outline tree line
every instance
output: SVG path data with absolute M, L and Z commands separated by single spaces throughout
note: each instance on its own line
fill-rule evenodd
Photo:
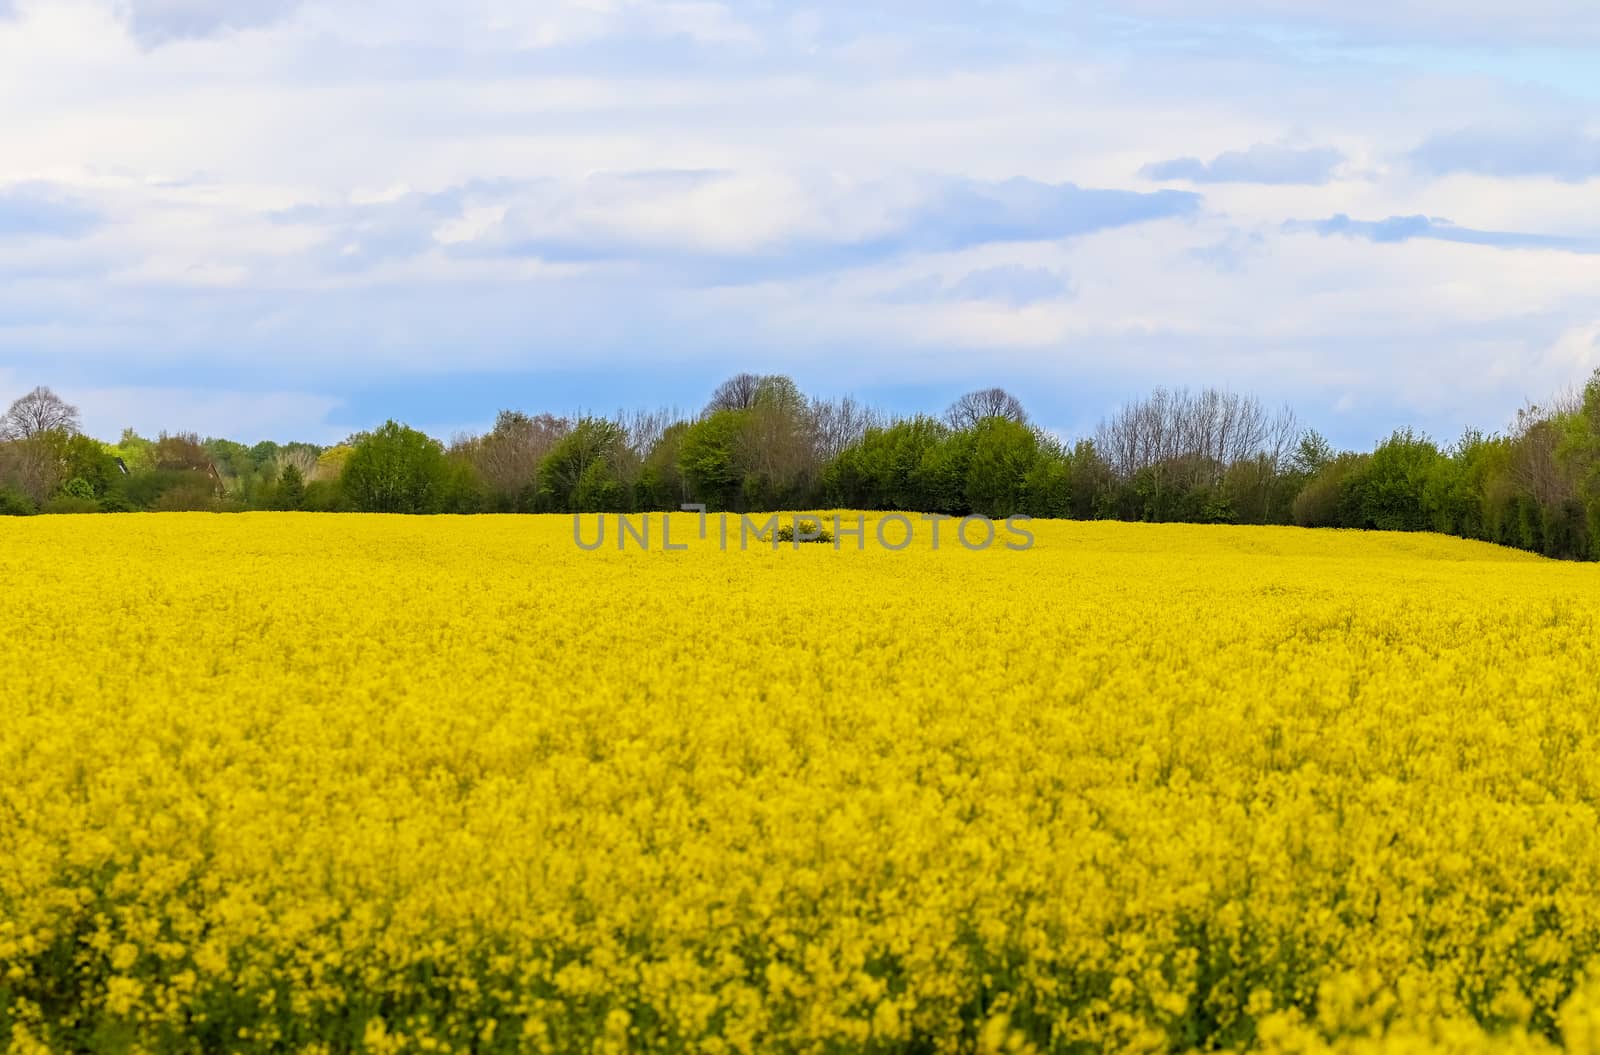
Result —
M 1115 411 L 1089 437 L 1067 442 L 1032 423 L 1017 397 L 997 388 L 967 393 L 939 415 L 890 416 L 852 399 L 810 399 L 785 375 L 739 374 L 719 386 L 701 411 L 565 416 L 502 411 L 489 432 L 442 441 L 395 421 L 332 445 L 264 442 L 251 445 L 181 433 L 148 438 L 127 429 L 115 444 L 84 436 L 76 408 L 43 386 L 15 401 L 0 422 L 0 514 L 208 510 L 279 510 L 444 513 L 646 512 L 700 502 L 713 511 L 843 508 L 1051 518 L 1287 525 L 1443 532 L 1572 559 L 1600 559 L 1600 375 L 1599 370 L 1582 390 L 1522 411 L 1504 433 L 1469 431 L 1450 445 L 1402 428 L 1368 452 L 1338 451 L 1286 409 L 1271 410 L 1254 397 L 1218 390 L 1158 390 Z

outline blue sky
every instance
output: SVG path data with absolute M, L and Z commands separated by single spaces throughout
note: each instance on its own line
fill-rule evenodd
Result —
M 736 370 L 782 371 L 816 395 L 854 394 L 892 410 L 938 409 L 966 389 L 1000 383 L 1017 393 L 1039 422 L 1067 436 L 1085 435 L 1113 406 L 1159 385 L 1222 385 L 1286 403 L 1341 444 L 1362 449 L 1399 424 L 1451 439 L 1465 426 L 1503 427 L 1519 405 L 1580 382 L 1600 364 L 1600 13 L 1591 0 L 1086 0 L 820 0 L 814 3 L 618 0 L 0 0 L 0 401 L 44 382 L 81 406 L 90 431 L 185 429 L 244 438 L 333 440 L 394 415 L 441 435 L 486 427 L 500 407 L 561 411 L 700 405 L 717 381 Z

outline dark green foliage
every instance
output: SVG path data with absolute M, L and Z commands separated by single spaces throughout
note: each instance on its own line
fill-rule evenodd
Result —
M 1429 478 L 1441 456 L 1434 444 L 1408 430 L 1400 430 L 1379 446 L 1368 464 L 1362 486 L 1362 512 L 1365 522 L 1380 530 L 1419 531 L 1429 527 L 1429 510 L 1424 500 Z
M 1023 480 L 1020 510 L 1023 514 L 1032 517 L 1061 519 L 1072 518 L 1074 509 L 1073 468 L 1071 458 L 1056 452 L 1044 452 L 1042 456 L 1036 458 Z
M 1132 479 L 1132 519 L 1154 522 L 1216 522 L 1218 518 L 1232 519 L 1231 506 L 1219 482 L 1226 468 L 1206 459 L 1190 456 L 1160 462 L 1140 470 Z
M 202 445 L 214 466 L 224 475 L 237 478 L 254 475 L 259 467 L 250 448 L 238 443 L 224 439 L 208 438 Z
M 1327 463 L 1307 482 L 1293 502 L 1293 520 L 1302 527 L 1367 527 L 1363 511 L 1365 473 L 1371 456 L 1346 452 L 1337 456 Z
M 858 443 L 844 450 L 823 473 L 824 487 L 832 504 L 848 508 L 906 510 L 922 507 L 929 511 L 938 511 L 924 503 L 930 500 L 927 487 L 930 475 L 924 465 L 938 460 L 935 453 L 949 433 L 945 426 L 927 415 L 899 421 L 887 427 L 869 429 Z M 964 489 L 965 475 L 962 471 L 951 484 L 958 495 Z
M 1028 491 L 1027 480 L 1040 456 L 1038 438 L 1032 429 L 1011 419 L 997 416 L 980 420 L 974 429 L 971 453 L 967 466 L 965 496 L 967 509 L 971 512 L 995 518 L 1003 518 L 1023 512 Z
M 136 509 L 154 511 L 186 511 L 207 510 L 214 507 L 216 497 L 214 481 L 207 475 L 198 471 L 174 469 L 153 469 L 135 473 L 128 477 L 122 489 L 125 499 Z
M 94 498 L 104 495 L 121 474 L 114 457 L 107 452 L 100 443 L 84 435 L 76 435 L 67 440 L 63 454 L 63 472 L 71 480 L 82 481 L 89 489 L 87 497 Z
M 111 489 L 99 500 L 98 509 L 100 513 L 126 513 L 136 511 L 125 492 L 119 489 Z
M 1091 440 L 1080 440 L 1069 455 L 1071 516 L 1075 519 L 1108 518 L 1115 499 L 1116 483 L 1113 472 Z
M 305 511 L 320 512 L 345 512 L 354 511 L 355 507 L 337 481 L 318 480 L 307 483 L 304 502 L 302 507 Z
M 626 441 L 623 430 L 616 422 L 586 416 L 579 420 L 568 434 L 559 441 L 541 463 L 538 474 L 540 500 L 547 510 L 561 512 L 628 512 L 628 489 L 624 486 L 617 466 Z
M 46 514 L 87 514 L 100 512 L 100 505 L 94 498 L 63 493 L 54 497 L 44 504 L 40 511 Z
M 691 427 L 687 422 L 676 422 L 665 429 L 657 441 L 644 457 L 634 488 L 635 493 L 634 508 L 642 510 L 671 510 L 692 499 L 688 483 L 680 467 L 682 444 Z
M 182 473 L 173 472 L 170 476 L 171 484 L 156 497 L 149 507 L 154 512 L 221 512 L 223 507 L 213 481 L 204 475 L 196 472 Z
M 448 471 L 442 444 L 418 431 L 391 420 L 372 433 L 359 437 L 345 465 L 341 479 L 342 489 L 357 511 L 378 513 L 422 514 L 439 512 L 443 505 L 447 488 Z
M 88 482 L 81 477 L 74 477 L 62 486 L 59 497 L 71 498 L 88 502 L 92 504 L 95 498 L 95 490 Z
M 7 488 L 0 487 L 0 516 L 27 516 L 35 514 L 38 510 L 26 496 L 14 490 Z
M 282 470 L 272 497 L 272 508 L 285 511 L 299 510 L 304 507 L 306 496 L 306 484 L 301 470 L 293 464 L 287 464 Z
M 968 487 L 977 441 L 976 431 L 956 431 L 942 434 L 940 441 L 924 449 L 921 462 L 911 477 L 907 503 L 901 508 L 962 516 L 969 512 Z
M 445 478 L 440 508 L 441 512 L 453 514 L 473 514 L 500 511 L 492 507 L 495 501 L 471 464 L 465 460 L 447 457 Z
M 738 461 L 738 440 L 750 414 L 748 410 L 723 409 L 714 411 L 686 428 L 680 439 L 677 467 L 689 491 L 713 510 L 742 509 L 743 477 Z
M 1586 505 L 1577 497 L 1565 497 L 1557 503 L 1543 507 L 1542 551 L 1546 556 L 1584 560 L 1595 559 L 1590 547 L 1591 535 Z
M 274 459 L 281 449 L 278 443 L 271 441 L 262 441 L 249 448 L 249 456 L 251 464 L 258 470 L 266 468 Z

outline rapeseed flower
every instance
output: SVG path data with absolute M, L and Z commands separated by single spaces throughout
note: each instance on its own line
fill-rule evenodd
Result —
M 1033 549 L 793 547 L 721 551 L 687 515 L 673 525 L 687 552 L 579 550 L 568 518 L 403 518 L 252 514 L 47 518 L 0 522 L 0 1038 L 14 1051 L 1030 1052 L 1236 1050 L 1339 1052 L 1598 1050 L 1600 941 L 1600 583 L 1596 571 L 1456 539 L 1282 529 L 1035 522 Z

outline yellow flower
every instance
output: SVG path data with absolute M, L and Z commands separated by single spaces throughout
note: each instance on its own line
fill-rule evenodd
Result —
M 250 1050 L 535 1051 L 821 1052 L 897 1046 L 945 1052 L 1236 1050 L 1319 1053 L 1593 1051 L 1600 1055 L 1600 997 L 1590 982 L 1600 943 L 1600 585 L 1595 569 L 1434 536 L 1094 523 L 1036 523 L 1031 551 L 811 546 L 722 551 L 690 515 L 673 524 L 683 553 L 578 549 L 567 517 L 399 518 L 250 514 L 0 520 L 0 1034 L 14 1050 L 83 1050 L 114 1036 L 133 1050 L 163 1050 L 190 1028 Z

